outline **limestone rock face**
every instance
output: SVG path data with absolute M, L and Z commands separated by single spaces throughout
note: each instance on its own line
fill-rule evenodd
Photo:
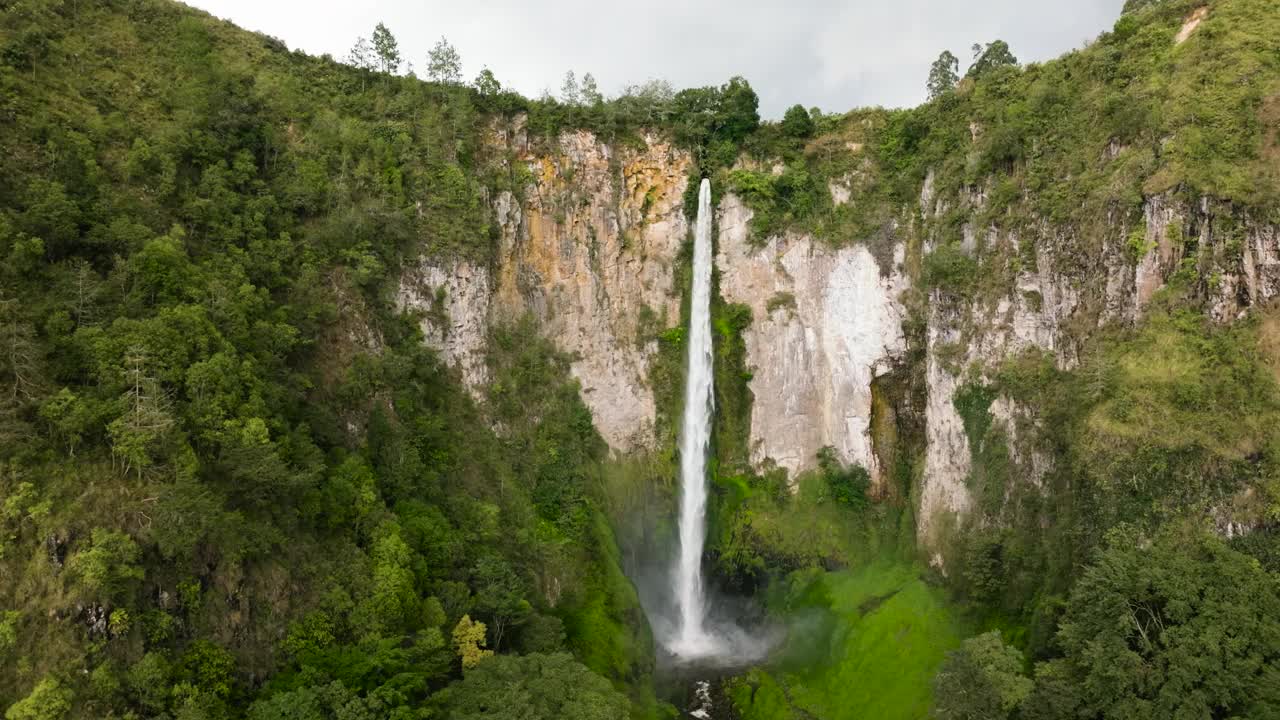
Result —
M 748 243 L 749 210 L 733 194 L 726 194 L 719 211 L 719 249 L 720 291 L 726 301 L 750 306 L 754 322 L 743 335 L 752 376 L 749 386 L 754 398 L 751 422 L 752 461 L 759 463 L 770 459 L 793 473 L 814 467 L 818 450 L 832 445 L 843 462 L 861 464 L 878 480 L 879 471 L 870 436 L 872 378 L 888 370 L 893 359 L 906 348 L 902 329 L 903 309 L 898 297 L 908 284 L 900 269 L 902 249 L 893 268 L 885 275 L 865 245 L 833 249 L 806 236 L 771 237 L 761 248 Z
M 611 447 L 624 451 L 652 445 L 655 404 L 648 382 L 648 362 L 657 345 L 643 340 L 642 325 L 647 317 L 662 324 L 679 321 L 678 293 L 673 286 L 673 264 L 688 231 L 682 204 L 690 158 L 654 136 L 643 151 L 619 151 L 583 131 L 561 135 L 557 155 L 523 158 L 535 171 L 536 183 L 526 190 L 524 203 L 500 199 L 500 204 L 514 208 L 501 222 L 500 267 L 495 286 L 495 316 L 510 320 L 531 312 L 547 336 L 576 358 L 571 367 L 601 433 Z
M 500 129 L 497 140 L 534 178 L 519 194 L 504 191 L 492 200 L 500 235 L 496 267 L 487 269 L 464 261 L 448 263 L 429 261 L 405 274 L 399 291 L 400 306 L 421 312 L 423 334 L 474 390 L 487 381 L 483 357 L 491 325 L 532 315 L 545 335 L 573 358 L 572 369 L 601 434 L 613 449 L 625 452 L 652 445 L 655 406 L 648 380 L 648 362 L 657 345 L 644 339 L 645 324 L 658 327 L 679 321 L 679 294 L 673 287 L 673 263 L 689 230 L 681 208 L 690 158 L 660 138 L 649 136 L 645 150 L 618 150 L 587 132 L 564 133 L 550 150 L 532 151 L 520 124 Z
M 421 328 L 427 343 L 439 352 L 447 364 L 457 367 L 466 386 L 473 390 L 482 386 L 488 378 L 485 362 L 485 350 L 488 337 L 488 315 L 491 290 L 491 278 L 488 269 L 469 262 L 439 263 L 424 261 L 404 274 L 396 297 L 399 307 L 422 313 Z
M 958 334 L 953 324 L 941 312 L 934 310 L 930 314 L 926 368 L 927 397 L 926 414 L 926 452 L 916 533 L 925 547 L 936 547 L 942 540 L 936 528 L 945 514 L 961 516 L 968 511 L 971 501 L 966 482 L 971 468 L 970 447 L 962 420 L 954 404 L 955 395 L 962 383 L 958 376 L 944 367 L 940 357 L 943 344 L 956 341 Z

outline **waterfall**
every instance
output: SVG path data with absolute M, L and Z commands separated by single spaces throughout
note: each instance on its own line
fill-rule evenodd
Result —
M 711 227 L 712 217 L 710 180 L 703 179 L 700 187 L 694 246 L 690 324 L 687 337 L 688 357 L 684 412 L 680 440 L 681 478 L 681 498 L 679 522 L 679 554 L 675 570 L 675 598 L 679 614 L 677 630 L 669 648 L 677 655 L 684 657 L 701 657 L 713 654 L 718 650 L 718 642 L 705 630 L 706 608 L 702 585 L 701 564 L 705 539 L 705 513 L 707 496 L 706 471 L 713 407 L 713 356 L 710 316 L 710 300 L 712 269 Z

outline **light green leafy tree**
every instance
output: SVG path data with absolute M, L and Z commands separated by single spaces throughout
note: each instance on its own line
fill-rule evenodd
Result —
M 397 40 L 383 23 L 378 22 L 372 34 L 372 42 L 373 50 L 382 72 L 388 74 L 394 74 L 398 71 L 401 61 Z
M 575 74 L 572 70 L 567 70 L 562 83 L 560 94 L 560 98 L 563 103 L 567 105 L 577 105 L 581 104 L 581 90 L 577 81 Z
M 46 677 L 37 684 L 28 696 L 12 705 L 5 713 L 5 720 L 62 720 L 71 712 L 73 693 L 58 680 Z
M 484 623 L 471 620 L 470 615 L 463 615 L 452 632 L 452 638 L 456 653 L 460 659 L 463 669 L 467 670 L 477 666 L 486 658 L 493 656 L 493 651 L 485 649 L 487 628 Z
M 462 65 L 461 58 L 457 50 L 443 35 L 428 53 L 427 77 L 431 80 L 438 83 L 456 85 L 462 83 Z
M 357 40 L 349 52 L 347 58 L 347 63 L 361 70 L 373 70 L 375 67 L 375 53 L 374 49 L 367 38 L 360 36 Z
M 480 71 L 474 82 L 474 86 L 478 93 L 485 97 L 491 97 L 500 93 L 502 89 L 500 84 L 491 70 L 487 66 Z
M 142 551 L 132 537 L 122 532 L 96 528 L 92 532 L 91 548 L 73 555 L 69 563 L 69 570 L 83 589 L 93 596 L 103 596 L 108 599 L 116 599 L 127 593 L 144 575 L 144 570 L 138 565 Z
M 123 399 L 126 411 L 108 425 L 108 433 L 111 439 L 113 456 L 125 473 L 135 472 L 140 479 L 144 470 L 154 464 L 156 451 L 174 427 L 174 419 L 170 413 L 169 399 L 155 378 L 149 374 L 147 356 L 140 348 L 133 348 L 125 359 L 125 379 L 127 384 Z
M 580 86 L 579 99 L 581 103 L 590 106 L 599 106 L 604 102 L 604 98 L 592 73 L 588 72 L 583 75 L 581 81 Z

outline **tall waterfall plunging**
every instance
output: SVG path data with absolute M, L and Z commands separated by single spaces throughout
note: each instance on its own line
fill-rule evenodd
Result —
M 702 583 L 701 564 L 705 540 L 705 514 L 707 497 L 706 468 L 713 409 L 713 352 L 711 335 L 710 304 L 712 269 L 712 217 L 710 180 L 703 179 L 700 187 L 693 256 L 693 270 L 685 401 L 680 443 L 681 471 L 681 498 L 679 522 L 679 553 L 675 569 L 675 596 L 679 617 L 675 635 L 669 649 L 678 656 L 687 658 L 708 656 L 718 652 L 720 643 L 704 627 L 707 612 Z

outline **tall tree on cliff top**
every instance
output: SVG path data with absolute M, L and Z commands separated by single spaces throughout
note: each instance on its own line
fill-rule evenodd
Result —
M 932 100 L 955 88 L 959 79 L 958 71 L 959 63 L 958 58 L 949 51 L 944 50 L 933 64 L 931 68 L 927 84 L 928 98 Z
M 378 22 L 372 35 L 372 45 L 381 67 L 381 71 L 388 74 L 395 74 L 399 69 L 401 58 L 396 39 L 382 22 Z
M 462 65 L 460 55 L 456 49 L 443 35 L 429 53 L 427 71 L 428 78 L 433 81 L 445 84 L 460 84 L 462 80 Z

